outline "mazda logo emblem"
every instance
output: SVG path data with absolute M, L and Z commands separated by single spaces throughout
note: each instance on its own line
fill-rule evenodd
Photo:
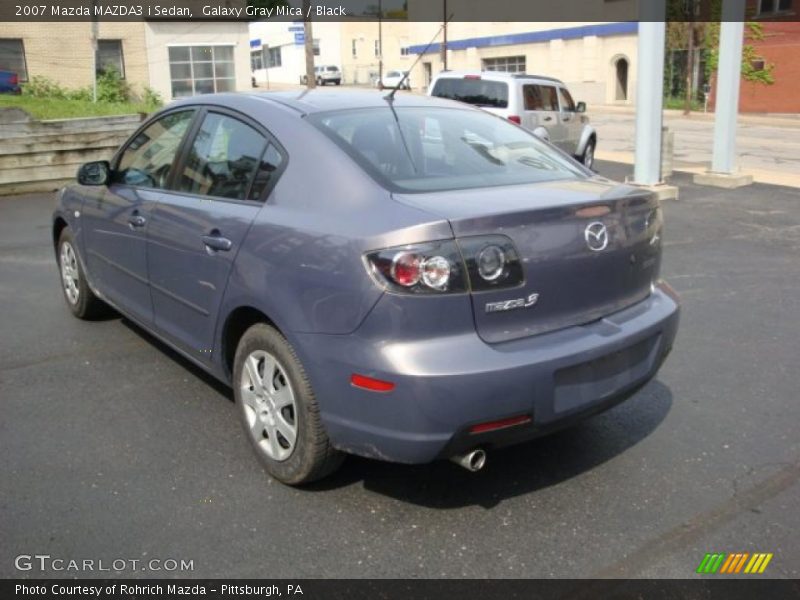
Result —
M 609 238 L 607 228 L 602 222 L 597 221 L 591 223 L 585 228 L 584 237 L 587 245 L 590 250 L 597 252 L 604 250 L 608 246 Z

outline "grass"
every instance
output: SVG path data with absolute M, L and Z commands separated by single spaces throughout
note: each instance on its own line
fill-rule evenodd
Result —
M 147 113 L 152 112 L 158 107 L 142 103 L 111 103 L 95 102 L 84 100 L 73 100 L 37 97 L 22 95 L 17 96 L 4 94 L 0 96 L 0 109 L 7 107 L 13 107 L 23 109 L 35 119 L 41 120 L 134 114 L 142 112 Z
M 685 105 L 685 99 L 676 97 L 664 97 L 664 108 L 666 109 L 683 110 Z M 691 103 L 691 111 L 702 111 L 704 107 L 703 102 L 693 99 Z

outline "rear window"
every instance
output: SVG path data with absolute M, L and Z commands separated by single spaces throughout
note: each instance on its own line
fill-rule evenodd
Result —
M 329 72 L 334 72 L 338 71 L 338 67 L 334 66 L 329 66 L 325 69 Z
M 380 183 L 391 191 L 408 192 L 426 192 L 531 183 L 563 179 L 584 179 L 588 174 L 579 165 L 525 130 L 489 113 L 467 109 L 398 107 L 394 113 L 387 107 L 312 114 L 308 120 L 335 142 Z
M 435 96 L 468 103 L 476 106 L 498 108 L 508 108 L 508 84 L 504 82 L 485 80 L 477 78 L 442 78 L 437 80 L 431 94 Z

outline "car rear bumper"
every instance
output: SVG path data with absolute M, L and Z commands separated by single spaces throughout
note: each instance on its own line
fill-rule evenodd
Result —
M 663 282 L 644 301 L 592 323 L 499 344 L 487 344 L 473 332 L 421 340 L 394 343 L 384 337 L 339 336 L 303 334 L 295 336 L 317 396 L 330 438 L 336 447 L 351 453 L 398 462 L 421 463 L 451 456 L 478 447 L 489 448 L 524 441 L 560 428 L 608 408 L 633 394 L 654 376 L 674 344 L 679 318 L 679 306 L 676 294 Z M 349 384 L 353 372 L 396 384 L 390 392 L 367 391 Z M 531 422 L 484 433 L 470 433 L 472 427 L 486 422 L 528 415 Z

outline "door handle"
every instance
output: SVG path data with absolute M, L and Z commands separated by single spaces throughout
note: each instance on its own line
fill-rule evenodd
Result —
M 566 116 L 561 119 L 565 122 L 569 122 L 571 119 L 571 117 Z
M 203 235 L 201 238 L 204 244 L 208 249 L 216 251 L 229 251 L 232 247 L 232 241 L 218 235 Z
M 147 220 L 145 217 L 137 214 L 133 214 L 129 217 L 128 222 L 131 228 L 141 228 L 146 224 Z
M 548 116 L 547 117 L 543 117 L 543 121 L 547 122 L 552 121 L 552 117 Z

